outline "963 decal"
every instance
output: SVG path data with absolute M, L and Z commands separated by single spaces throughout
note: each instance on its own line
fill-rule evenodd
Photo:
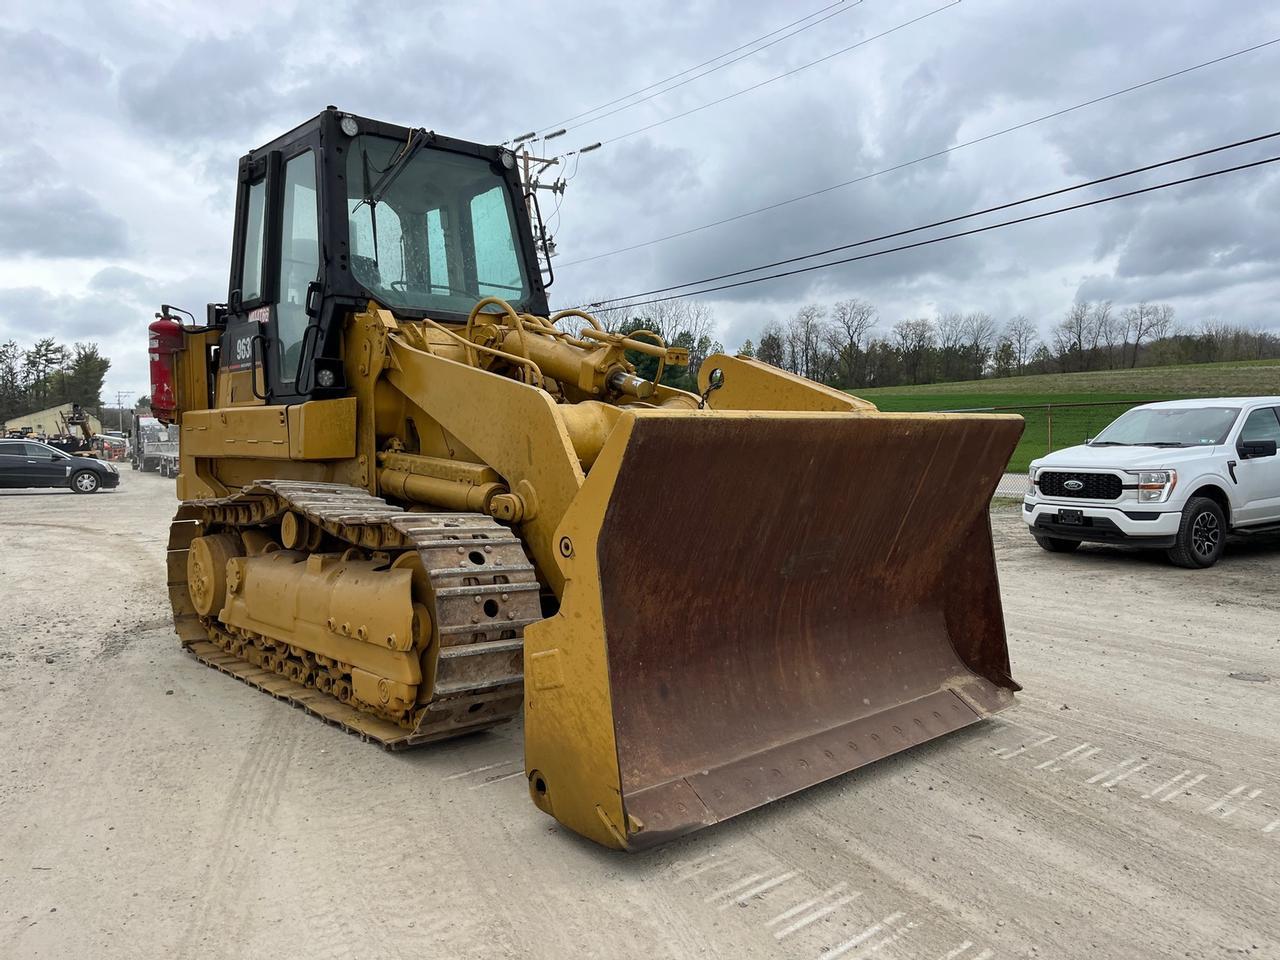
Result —
M 255 348 L 254 338 L 262 334 L 261 324 L 255 318 L 248 321 L 232 322 L 223 336 L 220 365 L 224 370 L 237 371 L 250 369 L 258 365 L 260 360 L 259 350 Z

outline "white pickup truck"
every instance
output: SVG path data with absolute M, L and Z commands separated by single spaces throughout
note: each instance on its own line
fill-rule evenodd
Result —
M 1165 549 L 1172 563 L 1186 567 L 1209 567 L 1220 558 L 1228 533 L 1246 533 L 1280 525 L 1280 396 L 1172 401 L 1149 404 L 1130 409 L 1085 444 L 1053 452 L 1030 464 L 1030 491 L 1024 501 L 1022 515 L 1036 541 L 1049 552 L 1072 552 L 1083 542 L 1117 543 Z

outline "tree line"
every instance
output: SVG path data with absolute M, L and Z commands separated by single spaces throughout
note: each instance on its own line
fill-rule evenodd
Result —
M 825 305 L 808 303 L 783 322 L 772 322 L 764 328 L 757 344 L 746 340 L 739 352 L 817 381 L 844 389 L 933 383 L 1028 374 L 1066 372 L 1191 363 L 1280 358 L 1280 336 L 1215 319 L 1203 321 L 1191 329 L 1180 328 L 1170 304 L 1142 302 L 1118 309 L 1111 301 L 1075 301 L 1044 338 L 1036 322 L 1021 314 L 999 322 L 988 313 L 948 311 L 935 316 L 901 319 L 885 330 L 874 305 L 856 298 Z
M 102 355 L 95 343 L 75 343 L 69 347 L 51 338 L 42 338 L 26 349 L 13 340 L 0 344 L 0 422 L 40 410 L 70 402 L 92 409 L 100 408 L 103 384 L 111 361 Z

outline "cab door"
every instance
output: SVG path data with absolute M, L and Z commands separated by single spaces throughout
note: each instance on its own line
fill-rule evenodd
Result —
M 240 169 L 227 322 L 220 341 L 218 369 L 215 388 L 215 407 L 263 404 L 268 396 L 263 361 L 266 351 L 266 328 L 270 317 L 269 250 L 270 232 L 268 228 L 271 193 L 277 178 L 278 154 L 272 153 L 263 158 L 242 160 Z
M 317 183 L 317 152 L 308 146 L 283 161 L 279 202 L 279 240 L 273 245 L 276 259 L 273 271 L 276 289 L 268 324 L 270 366 L 267 374 L 272 394 L 278 397 L 298 396 L 306 391 L 305 353 L 314 352 L 316 331 L 308 332 L 316 317 L 319 294 L 320 263 L 319 214 Z
M 1270 454 L 1251 453 L 1247 444 L 1258 442 L 1280 443 L 1280 412 L 1274 407 L 1261 407 L 1247 414 L 1236 442 L 1237 462 L 1234 470 L 1238 479 L 1241 506 L 1233 512 L 1234 525 L 1241 525 L 1280 521 L 1280 456 L 1276 455 L 1272 445 Z
M 314 348 L 314 331 L 308 332 L 318 308 L 321 253 L 317 176 L 318 136 L 311 135 L 242 162 L 227 328 L 221 342 L 217 406 L 289 402 L 305 393 L 305 353 Z

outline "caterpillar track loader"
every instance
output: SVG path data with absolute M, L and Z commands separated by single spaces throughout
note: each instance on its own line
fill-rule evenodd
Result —
M 1019 417 L 882 413 L 866 402 L 749 359 L 717 354 L 700 365 L 697 394 L 660 384 L 662 366 L 687 363 L 687 354 L 648 332 L 611 332 L 584 311 L 550 312 L 527 201 L 512 152 L 328 110 L 240 160 L 229 296 L 198 323 L 165 308 L 150 330 L 153 412 L 180 427 L 179 500 L 168 549 L 169 589 L 178 637 L 198 660 L 362 737 L 395 749 L 458 736 L 523 716 L 527 785 L 534 804 L 573 830 L 611 848 L 638 849 L 704 827 L 975 722 L 1013 703 L 1013 694 L 987 507 L 1023 426 Z M 644 380 L 627 356 L 657 357 L 659 377 Z

